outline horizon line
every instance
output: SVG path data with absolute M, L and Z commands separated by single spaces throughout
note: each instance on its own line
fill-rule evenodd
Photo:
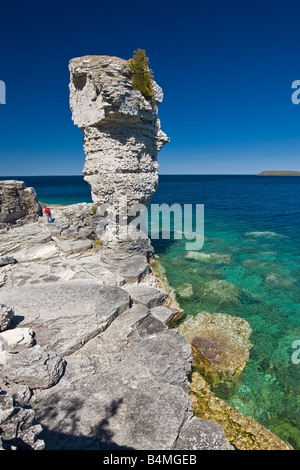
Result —
M 164 173 L 157 175 L 160 176 L 257 176 L 257 173 Z M 40 174 L 36 175 L 6 175 L 0 176 L 0 178 L 11 178 L 11 177 L 15 178 L 30 177 L 43 177 L 50 176 L 54 177 L 60 176 L 58 177 L 73 176 L 84 176 L 81 174 Z M 285 171 L 283 170 L 277 170 L 280 171 Z

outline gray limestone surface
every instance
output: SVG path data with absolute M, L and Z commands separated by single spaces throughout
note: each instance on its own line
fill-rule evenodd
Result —
M 197 448 L 231 448 L 219 427 L 193 417 L 193 407 L 189 392 L 189 378 L 193 362 L 190 345 L 176 329 L 170 329 L 167 325 L 176 312 L 169 302 L 168 294 L 158 287 L 146 254 L 121 251 L 119 246 L 105 262 L 101 258 L 101 248 L 92 240 L 82 236 L 82 227 L 88 227 L 93 232 L 96 215 L 91 216 L 91 205 L 73 207 L 52 207 L 55 224 L 47 224 L 44 219 L 0 232 L 0 256 L 12 256 L 16 262 L 0 266 L 2 281 L 0 300 L 6 342 L 0 341 L 3 346 L 0 352 L 0 396 L 14 396 L 26 404 L 26 410 L 18 412 L 20 417 L 29 412 L 27 432 L 19 435 L 27 441 L 26 448 L 39 449 L 103 449 L 169 450 L 184 447 L 190 450 L 192 441 Z M 0 403 L 0 412 L 6 420 L 1 444 L 3 448 L 14 448 L 9 437 L 19 426 L 14 408 Z M 81 241 L 76 250 L 66 250 L 62 241 Z M 35 342 L 25 341 L 25 331 L 32 333 Z M 19 440 L 14 439 L 15 448 L 22 448 Z M 67 228 L 66 213 L 69 223 Z

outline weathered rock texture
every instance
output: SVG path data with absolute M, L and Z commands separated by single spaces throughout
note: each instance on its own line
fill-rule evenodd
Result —
M 37 217 L 42 215 L 42 207 L 38 202 L 36 193 L 33 188 L 26 188 L 24 182 L 13 180 L 6 180 L 4 181 L 0 181 L 0 223 L 9 224 L 13 224 L 17 222 L 26 219 L 26 221 L 32 221 L 37 219 Z
M 252 331 L 247 321 L 241 318 L 219 313 L 210 314 L 206 312 L 202 312 L 193 317 L 191 316 L 179 326 L 180 333 L 191 343 L 195 362 L 195 367 L 208 381 L 215 391 L 220 387 L 223 394 L 231 390 L 231 388 L 236 386 L 241 377 L 249 358 L 249 352 L 252 346 L 249 339 Z
M 18 353 L 13 353 L 11 354 L 7 352 L 0 355 L 0 379 L 9 383 L 25 385 L 32 389 L 45 389 L 53 386 L 59 381 L 64 372 L 65 362 L 59 355 L 52 351 L 47 351 L 39 345 L 29 348 L 24 349 Z
M 12 308 L 10 307 L 8 307 L 4 304 L 0 304 L 0 332 L 1 332 L 7 329 L 10 325 L 14 315 L 14 312 Z
M 159 118 L 157 118 L 158 106 L 162 101 L 163 95 L 161 88 L 154 82 L 154 104 L 150 104 L 141 93 L 132 86 L 128 61 L 117 57 L 101 56 L 85 56 L 71 60 L 69 65 L 70 75 L 70 105 L 74 122 L 84 133 L 84 148 L 86 159 L 83 171 L 85 180 L 90 184 L 93 201 L 98 205 L 106 203 L 113 208 L 117 222 L 121 216 L 126 225 L 130 219 L 123 211 L 135 204 L 148 205 L 158 183 L 158 168 L 157 153 L 169 139 L 161 130 Z M 142 236 L 132 241 L 119 223 L 115 230 L 109 227 L 99 235 L 102 243 L 102 259 L 108 263 L 118 250 L 117 259 L 130 258 L 133 253 L 149 254 L 153 251 L 149 241 Z
M 90 203 L 63 207 L 51 207 L 55 222 L 49 225 L 42 217 L 35 222 L 11 228 L 0 233 L 0 257 L 10 257 L 17 262 L 0 265 L 0 294 L 2 334 L 0 358 L 0 379 L 12 390 L 16 405 L 10 406 L 10 401 L 0 402 L 2 448 L 90 449 L 194 449 L 270 448 L 289 448 L 286 444 L 261 426 L 215 398 L 204 380 L 188 383 L 193 369 L 193 361 L 190 337 L 186 338 L 175 329 L 167 328 L 173 320 L 182 314 L 157 258 L 151 260 L 151 270 L 145 256 L 141 254 L 131 257 L 117 249 L 109 265 L 101 260 L 102 244 L 95 243 L 95 225 L 98 219 Z M 227 330 L 238 333 L 234 338 L 247 346 L 249 329 L 233 321 L 228 320 Z M 207 321 L 200 322 L 207 329 L 227 324 L 222 316 L 207 315 Z M 24 329 L 34 332 L 35 343 L 23 339 Z M 204 332 L 197 327 L 197 335 Z
M 31 394 L 28 387 L 11 387 L 0 381 L 0 450 L 44 450 L 45 444 L 43 440 L 38 438 L 42 430 L 42 425 L 35 423 L 35 413 L 31 408 L 27 407 Z
M 70 75 L 70 103 L 74 124 L 84 131 L 84 148 L 86 156 L 86 160 L 83 172 L 86 180 L 91 186 L 93 200 L 98 203 L 106 203 L 115 204 L 115 198 L 126 197 L 129 204 L 136 203 L 148 204 L 157 187 L 158 179 L 158 172 L 157 153 L 169 139 L 161 130 L 159 121 L 157 117 L 157 105 L 162 102 L 163 96 L 161 88 L 154 82 L 154 91 L 155 105 L 151 105 L 138 90 L 133 89 L 131 81 L 131 73 L 128 66 L 128 61 L 116 57 L 102 56 L 85 56 L 71 60 L 69 65 Z
M 117 250 L 108 265 L 101 260 L 102 244 L 95 242 L 95 225 L 99 217 L 93 211 L 93 205 L 80 204 L 66 207 L 51 207 L 55 222 L 48 225 L 44 219 L 0 232 L 0 256 L 12 258 L 18 262 L 3 264 L 0 268 L 2 283 L 0 290 L 0 302 L 3 306 L 3 331 L 0 335 L 0 386 L 1 381 L 13 391 L 18 403 L 17 411 L 9 399 L 1 400 L 3 394 L 0 389 L 0 444 L 6 449 L 13 448 L 78 449 L 154 449 L 169 450 L 177 448 L 233 450 L 220 425 L 194 417 L 188 379 L 192 371 L 191 346 L 179 332 L 166 326 L 179 312 L 152 272 L 145 255 Z
M 0 350 L 2 349 L 9 353 L 17 353 L 25 349 L 34 345 L 35 343 L 34 336 L 34 332 L 29 328 L 15 328 L 17 329 L 8 330 L 0 333 Z

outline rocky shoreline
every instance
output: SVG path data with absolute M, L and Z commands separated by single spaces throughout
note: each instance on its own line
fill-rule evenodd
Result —
M 168 291 L 171 304 L 175 306 L 179 313 L 169 325 L 170 328 L 176 328 L 190 344 L 193 360 L 192 373 L 189 378 L 190 390 L 195 416 L 221 425 L 224 430 L 226 438 L 235 450 L 293 450 L 292 446 L 250 417 L 245 416 L 231 406 L 227 404 L 225 400 L 218 397 L 218 388 L 222 389 L 222 394 L 238 384 L 242 384 L 242 375 L 247 363 L 252 345 L 250 341 L 251 335 L 251 329 L 249 324 L 241 318 L 219 313 L 210 314 L 206 312 L 201 312 L 194 317 L 185 317 L 176 296 L 176 292 L 170 287 L 163 268 L 160 264 L 158 259 L 154 259 L 151 264 L 154 274 L 158 277 L 161 287 Z
M 119 257 L 118 251 L 109 263 L 101 261 L 101 244 L 97 242 L 96 231 L 97 217 L 91 204 L 82 203 L 70 206 L 52 206 L 55 222 L 49 225 L 43 217 L 15 226 L 1 227 L 0 280 L 1 327 L 0 340 L 0 366 L 1 440 L 3 448 L 62 449 L 194 449 L 290 449 L 289 445 L 250 418 L 244 417 L 213 394 L 195 355 L 192 338 L 199 333 L 199 328 L 189 328 L 190 320 L 177 323 L 183 312 L 156 256 L 142 254 Z M 204 332 L 209 330 L 201 318 L 200 325 Z
M 232 449 L 220 426 L 203 420 L 194 416 L 188 378 L 192 371 L 192 357 L 190 344 L 175 330 L 166 326 L 179 311 L 172 306 L 167 292 L 157 287 L 158 280 L 152 273 L 147 257 L 139 255 L 107 265 L 100 260 L 101 249 L 96 244 L 93 230 L 96 218 L 89 203 L 53 209 L 55 223 L 47 224 L 44 218 L 22 225 L 1 230 L 1 278 L 0 301 L 3 313 L 3 330 L 0 335 L 2 348 L 0 364 L 1 396 L 1 440 L 3 448 L 62 449 L 149 449 L 209 448 Z M 21 340 L 19 335 L 9 338 L 9 333 L 27 333 L 31 341 Z M 15 342 L 18 346 L 17 350 L 12 350 Z
M 240 378 L 248 359 L 251 333 L 246 323 L 219 313 L 211 316 L 201 311 L 194 326 L 180 321 L 184 313 L 177 301 L 177 295 L 170 286 L 148 238 L 124 239 L 122 229 L 99 234 L 98 228 L 105 215 L 98 210 L 103 203 L 114 207 L 119 218 L 123 216 L 117 205 L 119 198 L 126 198 L 126 209 L 140 203 L 147 206 L 157 186 L 158 174 L 157 153 L 169 139 L 161 130 L 156 110 L 163 97 L 161 88 L 154 82 L 154 102 L 150 104 L 140 91 L 133 89 L 127 61 L 115 57 L 101 56 L 86 56 L 70 61 L 70 103 L 74 122 L 83 131 L 86 160 L 83 172 L 91 187 L 93 204 L 82 203 L 69 206 L 51 206 L 54 223 L 48 223 L 42 215 L 43 209 L 33 188 L 26 188 L 22 181 L 0 181 L 0 449 L 67 450 L 176 450 L 292 449 L 289 445 L 254 421 L 244 417 L 215 396 L 206 380 L 231 384 Z M 208 296 L 218 289 L 219 295 L 223 295 L 223 284 L 209 286 Z M 187 285 L 180 294 L 186 296 Z

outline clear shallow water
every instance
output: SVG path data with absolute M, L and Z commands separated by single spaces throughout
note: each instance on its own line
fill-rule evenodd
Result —
M 195 315 L 201 311 L 219 312 L 242 317 L 248 321 L 253 331 L 251 338 L 253 346 L 243 378 L 243 383 L 229 395 L 222 397 L 242 413 L 253 418 L 289 442 L 296 449 L 300 449 L 300 365 L 292 363 L 292 343 L 300 338 L 300 177 L 216 176 L 161 176 L 158 189 L 150 202 L 162 204 L 205 204 L 205 243 L 201 252 L 222 255 L 216 263 L 213 258 L 208 262 L 186 258 L 186 240 L 153 240 L 152 243 L 166 271 L 169 282 L 175 289 L 186 283 L 192 285 L 193 294 L 189 299 L 179 300 L 187 315 Z M 79 202 L 91 202 L 90 189 L 81 176 L 58 177 L 20 177 L 27 185 L 35 187 L 40 201 L 50 204 L 69 204 Z M 235 286 L 234 296 L 230 290 L 208 297 L 203 294 L 203 284 L 217 280 L 225 281 Z
M 160 181 L 159 188 L 151 203 L 202 203 L 205 207 L 205 242 L 201 252 L 226 255 L 223 260 L 219 255 L 217 264 L 212 258 L 209 262 L 186 258 L 185 240 L 153 241 L 154 248 L 166 270 L 169 282 L 175 289 L 186 283 L 193 286 L 193 296 L 180 302 L 187 315 L 195 315 L 201 311 L 225 313 L 242 317 L 248 321 L 253 331 L 251 338 L 253 346 L 243 378 L 243 383 L 230 396 L 218 394 L 245 415 L 250 416 L 292 444 L 296 449 L 300 449 L 300 366 L 292 363 L 292 343 L 300 337 L 300 258 L 299 254 L 300 226 L 300 177 L 219 176 L 164 176 Z M 236 286 L 233 296 L 230 288 L 227 295 L 203 295 L 203 284 L 216 280 L 226 281 Z

